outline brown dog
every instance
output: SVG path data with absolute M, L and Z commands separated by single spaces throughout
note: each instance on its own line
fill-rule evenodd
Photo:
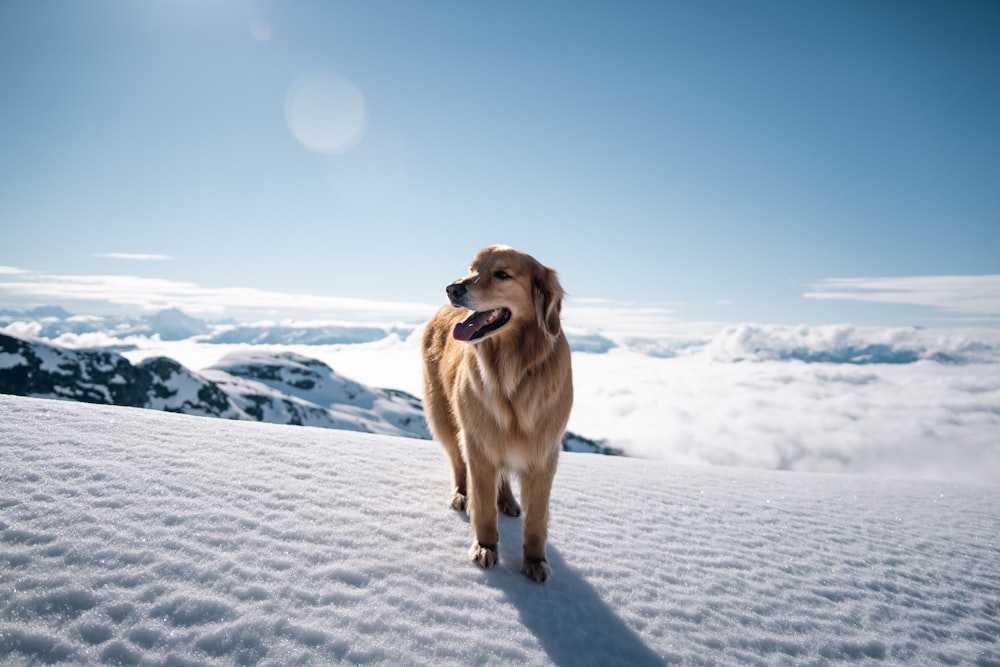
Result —
M 490 246 L 477 253 L 467 277 L 457 280 L 445 288 L 452 306 L 443 306 L 429 321 L 423 337 L 425 404 L 432 433 L 443 444 L 452 465 L 454 489 L 450 504 L 453 509 L 468 509 L 474 538 L 469 557 L 487 569 L 498 561 L 498 510 L 517 517 L 521 510 L 513 496 L 508 475 L 518 475 L 524 512 L 522 572 L 542 583 L 550 576 L 545 550 L 550 490 L 573 397 L 569 346 L 559 322 L 563 292 L 555 273 L 525 253 L 503 246 Z

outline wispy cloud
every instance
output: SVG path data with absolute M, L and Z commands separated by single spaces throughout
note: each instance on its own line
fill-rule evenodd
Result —
M 171 255 L 160 254 L 129 253 L 99 253 L 92 256 L 99 258 L 138 261 L 171 261 L 174 259 Z
M 59 275 L 13 269 L 0 272 L 0 303 L 9 306 L 63 305 L 72 309 L 73 304 L 103 304 L 121 308 L 149 311 L 177 308 L 194 315 L 221 317 L 226 316 L 242 317 L 246 316 L 319 317 L 330 319 L 391 321 L 406 320 L 424 320 L 435 307 L 425 304 L 379 301 L 356 298 L 281 292 L 239 287 L 204 288 L 194 283 L 126 275 Z
M 618 334 L 640 335 L 655 331 L 662 331 L 678 323 L 674 304 L 641 304 L 589 298 L 568 298 L 563 314 L 564 324 L 570 328 L 578 328 L 594 331 L 612 331 Z
M 440 304 L 386 301 L 337 296 L 282 292 L 242 287 L 205 287 L 189 282 L 129 275 L 61 275 L 25 270 L 13 267 L 0 267 L 0 307 L 28 308 L 49 305 L 60 305 L 72 311 L 103 312 L 135 310 L 154 312 L 174 307 L 192 315 L 213 318 L 231 317 L 243 321 L 268 320 L 314 320 L 382 323 L 417 323 L 426 321 Z M 620 339 L 667 334 L 678 326 L 671 304 L 646 305 L 597 299 L 569 299 L 564 310 L 564 322 L 568 329 L 580 332 L 610 331 Z
M 851 300 L 932 307 L 954 314 L 989 316 L 1000 316 L 1000 275 L 924 276 L 881 278 L 830 278 L 811 285 L 813 290 L 804 294 L 804 298 Z

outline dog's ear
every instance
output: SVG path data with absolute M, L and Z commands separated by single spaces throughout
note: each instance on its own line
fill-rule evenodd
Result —
M 540 267 L 533 280 L 533 300 L 538 324 L 553 341 L 561 334 L 561 308 L 562 300 L 565 294 L 559 282 L 555 271 L 545 267 Z

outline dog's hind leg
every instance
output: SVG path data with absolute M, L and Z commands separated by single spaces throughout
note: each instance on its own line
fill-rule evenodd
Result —
M 467 499 L 467 476 L 466 465 L 460 444 L 460 435 L 450 415 L 440 408 L 435 409 L 435 401 L 429 400 L 436 389 L 428 389 L 426 402 L 428 406 L 427 414 L 428 424 L 433 435 L 441 444 L 446 454 L 452 470 L 452 492 L 448 500 L 449 507 L 455 510 L 465 510 Z
M 508 516 L 517 517 L 521 515 L 521 508 L 514 496 L 509 479 L 508 475 L 504 473 L 501 477 L 497 503 L 499 511 Z
M 452 469 L 453 490 L 449 500 L 449 508 L 460 511 L 467 509 L 468 479 L 467 467 L 460 447 L 457 438 L 447 437 L 441 439 L 449 459 Z

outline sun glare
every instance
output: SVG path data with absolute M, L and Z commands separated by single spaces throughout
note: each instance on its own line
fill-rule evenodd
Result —
M 331 154 L 344 152 L 351 149 L 363 138 L 367 125 L 367 110 L 364 96 L 356 86 L 344 77 L 328 73 L 316 73 L 301 76 L 293 82 L 286 97 L 285 110 L 288 126 L 295 138 L 306 147 L 317 152 Z

